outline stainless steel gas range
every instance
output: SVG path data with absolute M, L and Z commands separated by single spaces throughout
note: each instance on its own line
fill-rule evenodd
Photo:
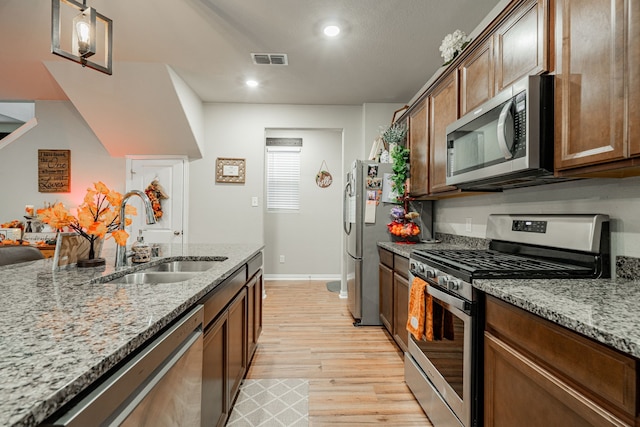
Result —
M 482 354 L 482 341 L 484 324 L 482 293 L 474 289 L 472 284 L 475 279 L 488 279 L 610 277 L 609 217 L 605 215 L 593 214 L 559 215 L 520 215 L 489 215 L 486 234 L 490 242 L 488 250 L 414 250 L 410 256 L 410 286 L 420 284 L 419 279 L 427 282 L 422 301 L 430 316 L 430 340 L 416 339 L 411 333 L 405 360 L 405 381 L 435 426 L 482 426 L 483 359 Z

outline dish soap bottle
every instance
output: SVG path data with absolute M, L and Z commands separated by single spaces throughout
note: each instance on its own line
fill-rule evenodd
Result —
M 151 258 L 151 247 L 145 242 L 142 234 L 142 230 L 139 230 L 139 235 L 136 242 L 134 242 L 131 248 L 133 253 L 132 260 L 133 263 L 138 263 L 149 262 Z

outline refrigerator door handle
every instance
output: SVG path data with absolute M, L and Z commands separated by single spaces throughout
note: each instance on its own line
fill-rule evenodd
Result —
M 345 186 L 344 192 L 343 211 L 343 228 L 346 234 L 346 235 L 350 235 L 352 227 L 350 220 L 349 222 L 348 206 L 350 201 L 349 199 L 351 191 L 351 183 L 347 182 Z

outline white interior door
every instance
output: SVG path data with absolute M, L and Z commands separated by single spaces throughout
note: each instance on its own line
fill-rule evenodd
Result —
M 128 159 L 128 174 L 126 186 L 127 191 L 138 190 L 144 191 L 155 179 L 161 185 L 169 199 L 161 200 L 162 215 L 155 224 L 146 224 L 140 198 L 135 196 L 128 199 L 130 203 L 138 209 L 138 215 L 132 217 L 132 225 L 126 228 L 130 235 L 129 244 L 133 243 L 142 229 L 146 243 L 167 243 L 174 244 L 185 243 L 185 208 L 186 200 L 185 193 L 186 159 L 167 158 L 169 159 Z

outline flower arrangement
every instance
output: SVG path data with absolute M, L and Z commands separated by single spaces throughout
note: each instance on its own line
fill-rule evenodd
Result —
M 443 40 L 441 45 L 439 49 L 444 60 L 444 64 L 442 65 L 447 65 L 453 61 L 457 56 L 468 44 L 470 40 L 464 32 L 460 30 L 455 30 L 452 34 L 448 34 Z
M 93 188 L 88 188 L 83 203 L 77 208 L 77 216 L 72 215 L 60 202 L 49 208 L 38 210 L 39 219 L 43 222 L 50 225 L 57 230 L 62 230 L 67 227 L 75 231 L 90 242 L 90 248 L 89 259 L 95 259 L 94 242 L 100 238 L 104 238 L 106 234 L 110 233 L 118 245 L 125 246 L 129 235 L 125 230 L 118 230 L 120 223 L 119 212 L 122 196 L 119 192 L 111 190 L 102 182 L 95 182 Z M 136 215 L 136 208 L 127 204 L 125 211 L 125 215 Z M 130 225 L 131 219 L 125 217 L 125 225 Z
M 386 129 L 382 134 L 383 140 L 388 144 L 399 144 L 405 141 L 406 136 L 407 132 L 407 126 L 403 123 L 394 123 Z
M 392 221 L 387 224 L 388 231 L 393 235 L 401 238 L 406 241 L 417 240 L 417 237 L 420 233 L 420 227 L 412 221 L 420 215 L 416 212 L 406 212 L 403 206 L 395 206 L 391 208 L 390 214 Z

